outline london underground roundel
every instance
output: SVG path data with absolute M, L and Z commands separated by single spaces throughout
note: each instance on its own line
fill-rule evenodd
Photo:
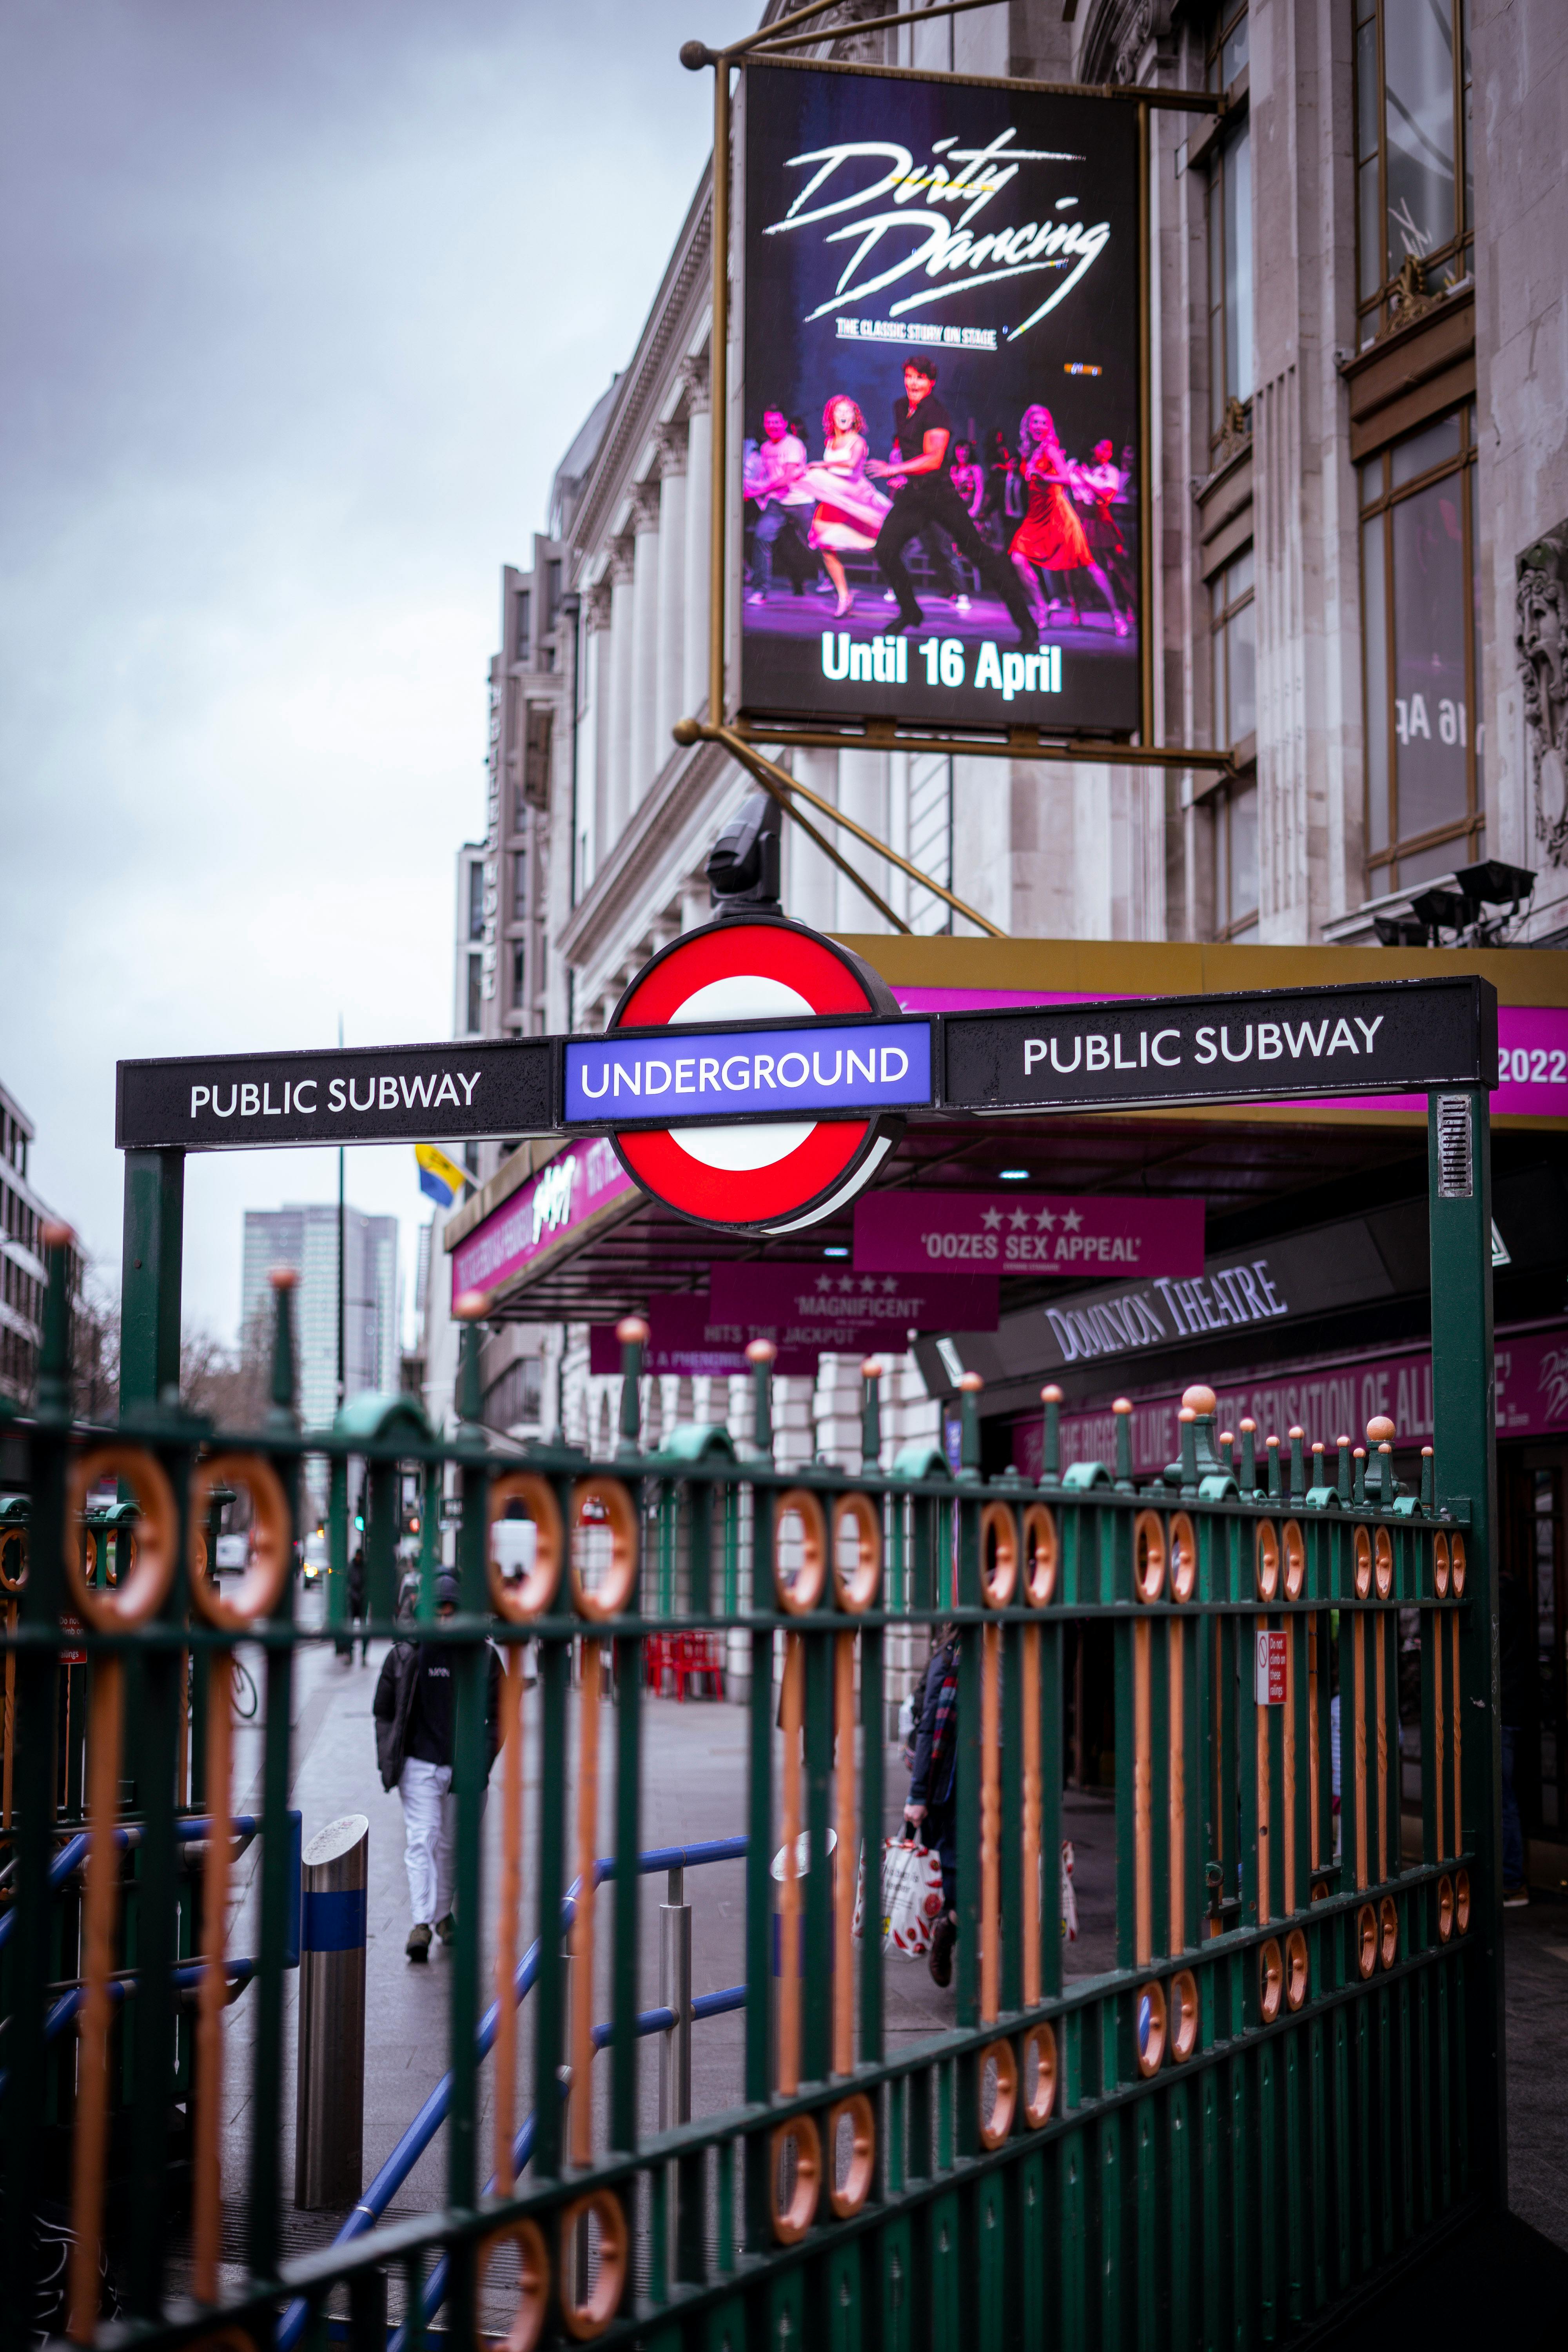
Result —
M 614 1144 L 627 1171 L 646 1192 L 681 1214 L 707 1225 L 783 1234 L 810 1226 L 861 1192 L 900 1139 L 902 1117 L 878 1113 L 847 1118 L 781 1118 L 697 1126 L 613 1130 Z M 885 984 L 862 961 L 809 929 L 783 919 L 727 919 L 684 936 L 656 955 L 632 982 L 611 1018 L 606 1034 L 627 1028 L 898 1013 L 899 1006 Z

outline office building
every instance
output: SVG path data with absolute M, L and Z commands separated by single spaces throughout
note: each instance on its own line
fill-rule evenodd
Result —
M 289 1266 L 299 1277 L 295 1298 L 300 1414 L 307 1428 L 328 1425 L 337 1411 L 338 1212 L 332 1204 L 304 1204 L 245 1213 L 241 1324 L 243 1345 L 264 1344 L 270 1314 L 269 1276 L 274 1267 Z M 371 1390 L 395 1392 L 400 1383 L 398 1220 L 390 1216 L 370 1216 L 350 1207 L 344 1213 L 344 1293 L 345 1387 L 348 1397 Z

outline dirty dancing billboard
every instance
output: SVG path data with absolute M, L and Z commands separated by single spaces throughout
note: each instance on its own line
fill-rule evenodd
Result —
M 744 73 L 742 706 L 752 716 L 1115 732 L 1140 725 L 1138 121 L 1132 109 L 1106 101 L 921 79 L 754 64 Z

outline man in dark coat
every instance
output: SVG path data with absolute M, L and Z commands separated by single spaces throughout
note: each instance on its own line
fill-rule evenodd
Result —
M 442 1643 L 409 1641 L 395 1643 L 384 1660 L 373 1703 L 379 1769 L 384 1790 L 397 1789 L 405 1819 L 405 1859 L 413 1921 L 405 1949 L 410 1961 L 427 1962 L 434 1934 L 448 1944 L 456 1932 L 451 1906 L 458 1803 L 452 1792 L 454 1711 L 451 1649 Z M 499 1748 L 500 1661 L 490 1645 L 486 1708 L 486 1780 Z M 445 1620 L 455 1613 L 459 1598 L 457 1576 L 443 1570 L 437 1579 L 437 1614 Z
M 921 1832 L 922 1843 L 936 1850 L 942 1865 L 944 1912 L 934 1931 L 927 1963 L 933 1980 L 942 1988 L 951 1982 L 956 1928 L 956 1781 L 959 1629 L 945 1627 L 930 1661 L 913 1735 L 914 1758 L 904 1818 Z

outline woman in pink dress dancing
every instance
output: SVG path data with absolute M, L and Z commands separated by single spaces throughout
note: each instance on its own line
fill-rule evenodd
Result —
M 1046 627 L 1049 608 L 1040 598 L 1037 574 L 1087 571 L 1106 601 L 1118 637 L 1129 634 L 1129 623 L 1119 608 L 1110 580 L 1094 557 L 1074 504 L 1073 469 L 1058 437 L 1051 415 L 1043 405 L 1034 404 L 1026 412 L 1019 429 L 1029 501 L 1026 512 L 1012 540 L 1009 551 L 1037 613 L 1037 625 Z M 1069 590 L 1073 624 L 1079 623 L 1076 590 Z
M 864 419 L 857 403 L 846 395 L 834 395 L 826 404 L 823 415 L 825 448 L 822 459 L 807 467 L 802 480 L 818 499 L 808 532 L 808 543 L 819 552 L 837 593 L 836 617 L 842 617 L 850 608 L 852 599 L 841 557 L 846 551 L 869 551 L 891 503 L 863 474 L 869 446 Z

